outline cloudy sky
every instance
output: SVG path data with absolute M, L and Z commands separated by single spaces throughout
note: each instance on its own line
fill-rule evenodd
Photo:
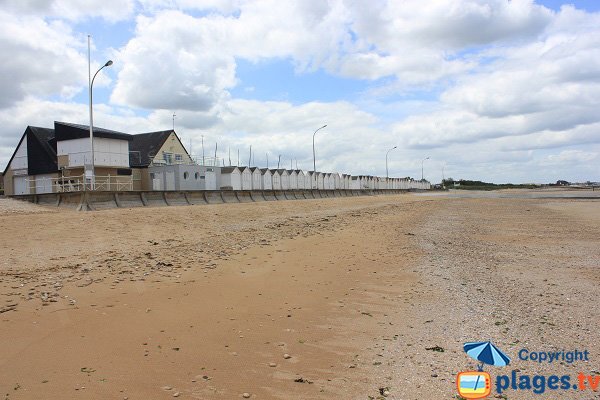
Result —
M 252 145 L 256 165 L 275 164 L 280 154 L 283 165 L 312 169 L 312 133 L 323 124 L 329 125 L 317 133 L 317 170 L 385 176 L 385 155 L 388 149 L 390 175 L 420 177 L 423 158 L 425 177 L 435 183 L 446 177 L 503 182 L 535 182 L 600 180 L 600 1 L 518 0 L 400 0 L 382 1 L 346 0 L 259 0 L 0 0 L 0 50 L 4 56 L 0 66 L 0 168 L 5 166 L 27 125 L 52 127 L 54 120 L 88 124 L 88 88 L 87 35 L 92 35 L 92 73 L 110 58 L 115 63 L 101 72 L 94 85 L 94 113 L 96 126 L 133 133 L 170 129 L 175 115 L 175 129 L 194 155 L 201 155 L 202 136 L 207 156 L 218 142 L 219 156 L 237 163 L 238 148 L 244 165 L 248 163 L 248 147 Z

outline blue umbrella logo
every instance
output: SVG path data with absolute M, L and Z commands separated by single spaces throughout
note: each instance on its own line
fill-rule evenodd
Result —
M 510 358 L 507 356 L 498 348 L 489 341 L 485 342 L 470 342 L 464 344 L 464 350 L 470 357 L 482 363 L 479 366 L 479 370 L 482 371 L 483 365 L 486 364 L 494 366 L 507 366 L 510 362 Z

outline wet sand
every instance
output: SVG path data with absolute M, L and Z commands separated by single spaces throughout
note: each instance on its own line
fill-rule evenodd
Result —
M 12 203 L 1 204 L 0 225 L 3 233 L 0 287 L 0 395 L 10 399 L 140 399 L 155 398 L 236 399 L 246 393 L 253 399 L 366 399 L 386 396 L 392 399 L 453 399 L 456 373 L 476 366 L 461 350 L 465 341 L 491 340 L 512 356 L 523 346 L 539 350 L 589 348 L 591 363 L 567 365 L 543 365 L 515 361 L 522 374 L 597 372 L 600 311 L 595 306 L 599 292 L 599 200 L 452 198 L 403 195 L 265 203 L 113 210 L 82 213 L 36 207 L 11 212 Z M 540 396 L 519 391 L 509 398 L 535 398 Z

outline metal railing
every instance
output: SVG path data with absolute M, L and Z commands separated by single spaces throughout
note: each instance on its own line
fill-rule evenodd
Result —
M 66 177 L 27 179 L 28 187 L 35 189 L 35 193 L 55 193 L 70 192 L 93 191 L 129 191 L 133 190 L 134 184 L 134 180 L 133 176 L 116 175 L 96 176 L 94 180 L 86 179 L 84 175 L 78 175 Z

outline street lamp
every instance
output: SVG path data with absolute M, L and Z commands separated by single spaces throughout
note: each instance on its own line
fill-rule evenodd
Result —
M 422 160 L 422 179 L 420 180 L 424 180 L 423 167 L 425 159 L 426 160 L 430 159 L 430 157 L 426 157 L 426 158 Z
M 94 81 L 98 73 L 104 68 L 113 65 L 113 60 L 108 60 L 102 67 L 97 70 L 90 82 L 89 91 L 89 114 L 90 122 L 89 126 L 90 136 L 91 158 L 91 165 L 90 176 L 91 188 L 93 191 L 94 183 L 94 152 L 93 129 L 93 108 L 92 106 L 93 102 L 93 98 L 92 94 Z
M 386 153 L 386 180 L 389 179 L 388 166 L 388 155 L 390 151 L 397 148 L 397 146 L 392 147 L 394 148 L 389 149 Z
M 315 136 L 318 131 L 326 127 L 327 126 L 326 124 L 316 130 L 313 135 L 313 171 L 315 175 L 315 180 L 316 178 L 316 166 L 315 147 Z

